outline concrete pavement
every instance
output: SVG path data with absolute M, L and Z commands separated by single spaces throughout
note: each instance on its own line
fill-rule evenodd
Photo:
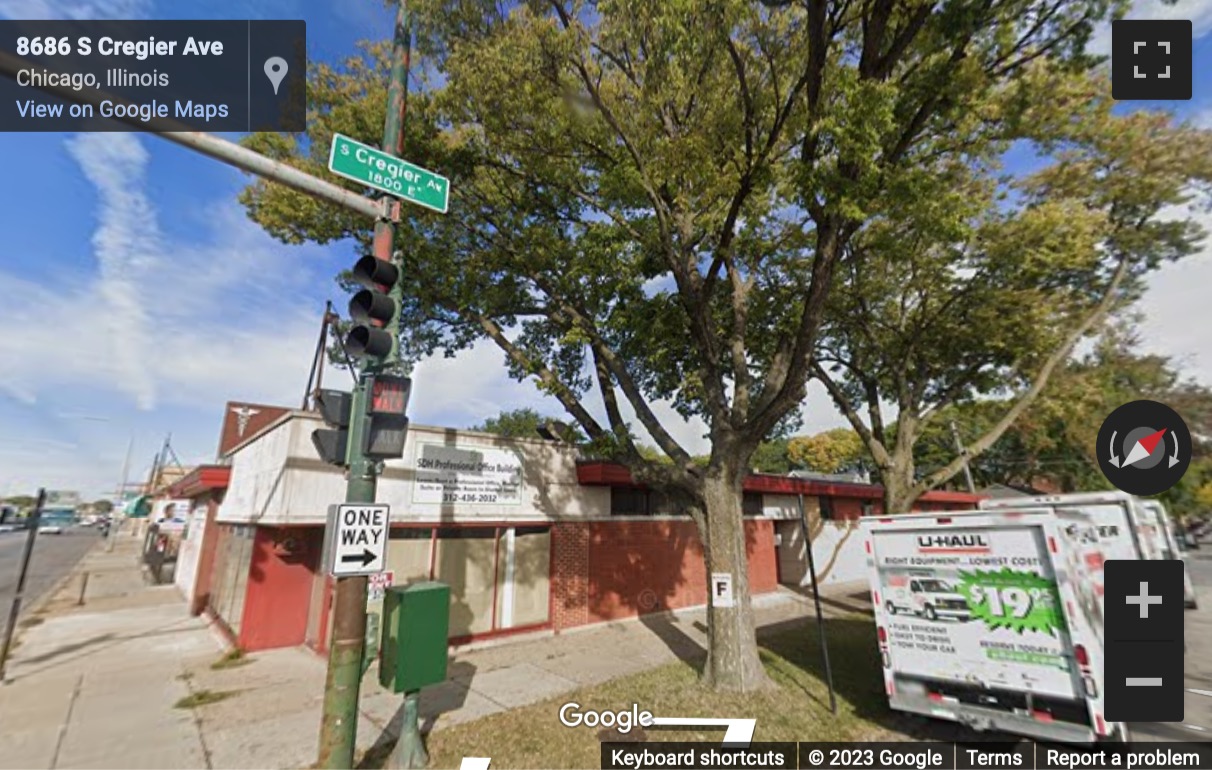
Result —
M 38 614 L 41 622 L 24 629 L 9 670 L 10 683 L 0 688 L 0 768 L 302 768 L 315 762 L 326 661 L 302 647 L 261 652 L 232 663 L 216 665 L 224 653 L 222 639 L 200 618 L 189 617 L 176 587 L 146 585 L 136 562 L 140 540 L 121 535 L 112 553 L 96 547 L 77 568 L 91 573 L 84 606 L 76 606 L 78 585 L 70 584 Z M 706 630 L 702 610 L 617 623 L 453 652 L 447 682 L 421 692 L 423 730 L 443 728 L 702 653 Z M 379 689 L 373 668 L 363 681 L 358 742 L 360 752 L 395 741 L 403 698 Z M 759 624 L 771 624 L 812 612 L 809 598 L 788 591 L 755 599 Z M 834 588 L 825 599 L 828 613 L 848 612 L 861 607 L 850 594 L 866 594 L 865 584 Z

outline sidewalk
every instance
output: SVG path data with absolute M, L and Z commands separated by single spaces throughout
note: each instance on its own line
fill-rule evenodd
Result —
M 202 618 L 189 617 L 176 587 L 145 585 L 137 565 L 138 539 L 121 534 L 112 554 L 98 546 L 77 565 L 77 574 L 40 613 L 45 620 L 24 630 L 9 667 L 9 684 L 0 687 L 0 768 L 304 768 L 315 761 L 326 661 L 307 649 L 293 648 L 251 654 L 236 665 L 214 668 L 225 648 Z M 424 690 L 421 697 L 422 730 L 441 729 L 695 655 L 705 649 L 704 611 L 694 611 L 610 624 L 452 653 L 447 683 Z M 362 751 L 395 740 L 403 697 L 380 689 L 373 668 L 363 681 L 357 744 Z M 760 626 L 812 614 L 812 598 L 784 591 L 754 598 Z M 821 592 L 826 614 L 865 609 L 866 584 L 850 583 Z M 90 573 L 84 606 L 77 606 L 81 572 Z M 192 696 L 194 707 L 176 707 L 179 700 Z

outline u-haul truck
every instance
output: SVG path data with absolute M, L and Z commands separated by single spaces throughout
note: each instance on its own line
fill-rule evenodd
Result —
M 1099 740 L 1127 740 L 1126 724 L 1107 722 L 1103 715 L 1102 603 L 1091 582 L 1081 576 L 1102 571 L 1103 556 L 1095 522 L 1078 510 L 1033 509 L 902 515 L 861 520 L 887 696 L 893 709 L 959 722 L 976 729 L 1002 731 L 1052 741 L 1084 743 Z
M 1059 509 L 1077 507 L 1088 512 L 1098 525 L 1106 559 L 1139 559 L 1148 560 L 1181 558 L 1164 507 L 1155 501 L 1140 499 L 1123 492 L 1093 492 L 988 500 L 981 500 L 980 507 L 987 510 L 1041 506 Z M 1184 571 L 1184 600 L 1187 607 L 1196 608 L 1197 602 L 1190 576 Z M 1102 590 L 1101 580 L 1097 587 Z

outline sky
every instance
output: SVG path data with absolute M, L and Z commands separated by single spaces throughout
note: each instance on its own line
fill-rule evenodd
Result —
M 0 133 L 5 181 L 0 196 L 0 495 L 31 494 L 39 487 L 78 490 L 91 497 L 114 492 L 126 468 L 129 480 L 143 479 L 167 435 L 183 464 L 214 462 L 224 405 L 229 400 L 296 406 L 302 401 L 326 299 L 343 311 L 347 300 L 331 278 L 357 258 L 352 244 L 286 246 L 272 239 L 247 217 L 235 198 L 250 179 L 239 171 L 155 137 L 133 133 L 86 134 Z M 350 54 L 359 40 L 384 38 L 391 28 L 392 12 L 379 0 L 214 0 L 203 4 L 167 0 L 0 0 L 0 18 L 149 18 L 306 19 L 309 60 L 336 60 Z M 530 407 L 558 416 L 563 410 L 529 383 L 509 379 L 502 354 L 488 342 L 454 357 L 426 360 L 415 369 L 410 414 L 415 423 L 467 428 L 503 409 Z M 1177 358 L 1186 373 L 1212 385 L 1212 329 L 1204 295 L 1212 282 L 1212 246 L 1208 251 L 1158 271 L 1142 304 L 1144 348 Z M 1212 1 L 1184 0 L 1173 6 L 1138 1 L 1132 17 L 1191 18 L 1196 26 L 1194 99 L 1172 105 L 1177 114 L 1212 124 L 1212 79 L 1199 74 L 1212 71 Z M 819 387 L 811 386 L 801 432 L 813 432 L 845 424 Z M 690 452 L 705 451 L 702 423 L 685 423 L 665 404 L 656 411 Z M 330 369 L 325 384 L 343 388 L 349 375 Z M 1109 49 L 1109 30 L 1101 30 L 1093 45 Z

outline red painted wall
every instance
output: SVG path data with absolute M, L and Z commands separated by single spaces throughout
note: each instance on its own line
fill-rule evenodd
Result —
M 695 525 L 692 521 L 656 520 L 646 521 L 591 522 L 588 526 L 588 573 L 585 622 L 612 620 L 648 613 L 706 604 L 707 592 L 701 545 Z M 769 592 L 777 588 L 777 570 L 773 540 L 773 522 L 766 520 L 745 521 L 751 594 Z M 575 603 L 576 597 L 557 595 L 553 601 Z M 558 616 L 552 620 L 566 622 L 574 618 Z
M 216 550 L 220 537 L 219 532 L 220 526 L 214 521 L 224 494 L 224 489 L 208 493 L 207 512 L 203 540 L 200 547 L 195 579 L 195 596 L 190 609 L 191 614 L 197 615 L 202 613 L 209 604 L 210 594 L 212 590 Z
M 241 625 L 240 648 L 251 651 L 303 644 L 305 638 L 309 605 L 314 574 L 312 569 L 314 540 L 305 529 L 258 527 L 255 535 L 246 598 Z

